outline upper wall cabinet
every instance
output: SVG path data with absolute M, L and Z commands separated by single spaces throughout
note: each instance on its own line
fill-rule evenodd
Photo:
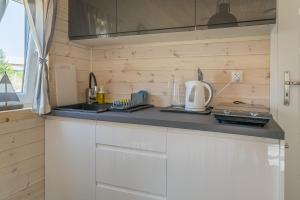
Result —
M 161 31 L 166 30 L 171 31 L 167 29 L 173 29 L 177 30 L 182 29 L 193 29 L 195 25 L 195 0 L 130 0 L 118 0 L 117 3 L 118 18 L 118 22 L 117 31 L 122 33 L 127 32 L 139 32 L 144 33 L 147 31 Z
M 276 19 L 276 0 L 69 0 L 69 35 L 71 39 L 76 39 L 102 36 L 106 37 L 111 36 L 143 34 L 165 32 L 175 32 L 189 30 L 252 25 L 268 24 L 275 23 Z
M 116 15 L 117 17 L 116 8 L 116 0 L 69 0 L 69 37 L 88 36 L 105 35 L 109 34 L 116 33 Z
M 196 0 L 196 24 L 198 29 L 209 28 L 231 27 L 247 25 L 254 25 L 263 24 L 274 23 L 276 19 L 276 0 Z

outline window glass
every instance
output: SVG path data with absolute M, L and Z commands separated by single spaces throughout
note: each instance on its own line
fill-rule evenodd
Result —
M 6 71 L 16 91 L 20 93 L 23 92 L 24 80 L 24 76 L 25 70 L 24 72 L 25 42 L 25 12 L 24 5 L 20 3 L 14 1 L 10 1 L 7 8 L 5 13 L 0 23 L 0 79 L 3 75 L 4 71 Z

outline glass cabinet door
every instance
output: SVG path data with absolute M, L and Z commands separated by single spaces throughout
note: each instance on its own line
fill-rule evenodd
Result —
M 107 34 L 114 33 L 116 32 L 116 0 L 69 0 L 69 37 L 84 36 L 91 36 Z
M 201 26 L 208 26 L 208 28 L 229 27 L 236 26 L 240 26 L 244 24 L 260 24 L 269 23 L 276 20 L 276 0 L 196 0 L 196 23 L 201 29 Z
M 118 32 L 133 32 L 153 30 L 171 29 L 172 28 L 176 30 L 176 28 L 190 28 L 195 26 L 195 0 L 117 0 L 118 24 Z

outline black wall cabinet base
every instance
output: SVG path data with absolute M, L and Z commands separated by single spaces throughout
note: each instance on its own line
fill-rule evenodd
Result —
M 80 39 L 84 39 L 100 37 L 113 37 L 127 35 L 135 35 L 184 31 L 233 27 L 259 25 L 276 23 L 276 0 L 93 0 L 92 0 L 69 0 L 69 36 L 71 40 Z
M 116 0 L 69 0 L 69 38 L 75 37 L 82 36 L 90 37 L 98 35 L 104 35 L 116 33 L 117 27 L 116 22 L 117 18 L 116 5 Z

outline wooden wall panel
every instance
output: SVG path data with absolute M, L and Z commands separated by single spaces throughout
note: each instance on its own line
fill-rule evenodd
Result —
M 105 86 L 108 92 L 108 101 L 118 98 L 128 98 L 130 93 L 142 89 L 147 89 L 151 95 L 151 102 L 158 106 L 165 106 L 169 104 L 169 83 L 171 79 L 181 77 L 185 80 L 192 80 L 197 78 L 196 72 L 198 67 L 202 68 L 206 79 L 214 85 L 215 92 L 217 92 L 228 82 L 232 70 L 242 70 L 244 73 L 244 80 L 242 84 L 234 85 L 229 86 L 219 97 L 215 99 L 215 102 L 231 102 L 234 100 L 240 100 L 250 103 L 256 103 L 265 105 L 269 107 L 270 51 L 270 41 L 269 37 L 250 37 L 226 39 L 217 39 L 206 41 L 190 41 L 168 42 L 124 45 L 116 46 L 100 46 L 92 49 L 69 41 L 68 34 L 68 0 L 60 0 L 58 6 L 58 14 L 54 37 L 54 42 L 51 48 L 50 55 L 51 103 L 55 106 L 55 83 L 54 78 L 55 66 L 62 64 L 67 64 L 74 65 L 77 70 L 77 76 L 78 92 L 80 101 L 85 101 L 85 89 L 88 84 L 88 74 L 91 69 L 96 73 L 98 81 Z
M 39 117 L 28 110 L 0 112 L 0 200 L 21 200 L 25 199 L 38 200 L 43 200 L 45 191 L 44 182 L 44 132 L 44 119 Z M 49 56 L 51 105 L 56 105 L 55 96 L 55 67 L 58 65 L 72 65 L 76 67 L 78 76 L 78 89 L 85 88 L 88 84 L 87 77 L 90 70 L 90 48 L 70 42 L 68 38 L 68 0 L 59 0 L 56 26 Z M 84 97 L 84 93 L 79 90 L 80 98 L 83 102 Z
M 50 81 L 51 105 L 56 105 L 56 101 L 55 94 L 56 96 L 55 87 L 55 67 L 59 65 L 71 65 L 76 67 L 77 71 L 78 81 L 77 79 L 79 100 L 83 102 L 85 99 L 84 87 L 85 89 L 88 85 L 88 75 L 90 71 L 90 48 L 80 45 L 74 43 L 69 41 L 68 34 L 68 0 L 58 0 L 58 10 L 53 42 L 51 46 L 49 57 L 50 69 Z
M 0 113 L 0 200 L 21 200 L 25 199 L 40 200 L 44 200 L 44 130 L 44 119 L 39 117 L 35 114 L 31 113 L 30 110 L 20 110 L 16 111 L 8 111 Z
M 256 103 L 265 105 L 269 108 L 270 62 L 270 41 L 268 37 L 248 37 L 246 38 L 236 38 L 223 40 L 201 41 L 186 41 L 167 43 L 159 43 L 115 46 L 97 47 L 92 50 L 92 66 L 93 70 L 96 74 L 98 81 L 107 88 L 109 101 L 118 98 L 128 98 L 130 93 L 138 90 L 145 89 L 151 94 L 150 98 L 152 103 L 158 106 L 167 106 L 169 103 L 169 84 L 172 79 L 196 80 L 197 76 L 197 68 L 199 67 L 203 70 L 205 79 L 213 84 L 216 93 L 230 81 L 231 70 L 241 70 L 244 74 L 244 81 L 240 84 L 231 84 L 220 96 L 215 99 L 215 103 L 220 102 L 231 102 L 235 100 L 240 100 L 249 103 Z

